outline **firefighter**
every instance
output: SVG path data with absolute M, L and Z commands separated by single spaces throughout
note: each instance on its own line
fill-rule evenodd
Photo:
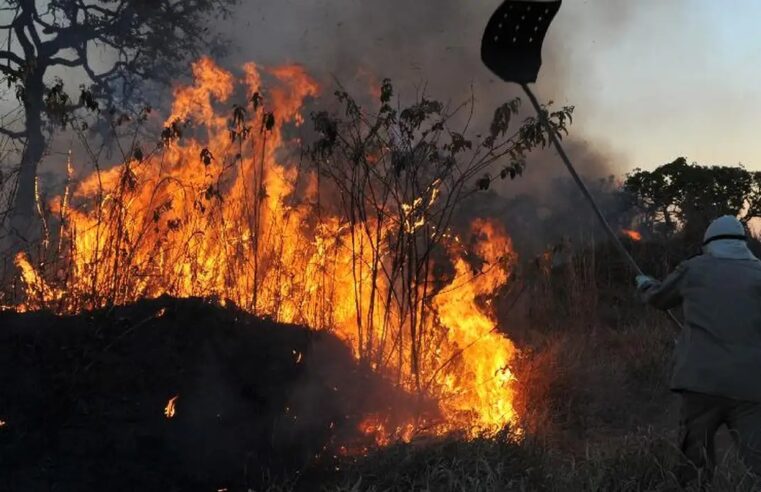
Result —
M 702 253 L 682 263 L 662 283 L 644 274 L 636 278 L 637 288 L 645 302 L 664 310 L 683 305 L 684 327 L 677 342 L 670 389 L 681 394 L 680 437 L 682 450 L 693 466 L 692 471 L 710 482 L 715 464 L 714 440 L 716 431 L 724 423 L 730 430 L 744 463 L 756 476 L 761 476 L 761 263 L 748 248 L 745 228 L 734 216 L 723 216 L 712 222 L 705 232 Z

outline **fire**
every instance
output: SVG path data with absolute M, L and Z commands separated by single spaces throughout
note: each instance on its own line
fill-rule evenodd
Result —
M 27 304 L 19 306 L 19 311 L 23 312 L 29 309 L 35 309 L 43 307 L 46 304 L 57 300 L 61 297 L 62 292 L 50 287 L 31 263 L 27 255 L 20 251 L 16 256 L 14 262 L 20 273 L 21 279 L 26 286 L 27 298 L 28 296 Z
M 510 383 L 514 379 L 509 366 L 517 352 L 512 343 L 497 331 L 497 327 L 492 318 L 482 313 L 476 303 L 479 296 L 493 294 L 508 281 L 508 273 L 499 265 L 512 259 L 512 244 L 502 228 L 491 222 L 476 220 L 471 227 L 485 238 L 478 245 L 478 252 L 487 262 L 481 272 L 473 273 L 462 257 L 455 261 L 455 267 L 458 274 L 452 285 L 443 289 L 434 299 L 442 323 L 448 328 L 440 351 L 448 356 L 446 364 L 456 365 L 457 369 L 449 372 L 441 381 L 448 397 L 440 403 L 448 415 L 469 415 L 472 435 L 476 431 L 492 432 L 500 429 L 506 423 L 515 421 L 516 415 L 512 404 L 514 396 Z
M 170 399 L 165 407 L 164 412 L 165 416 L 170 419 L 174 417 L 176 413 L 176 401 L 180 395 L 176 395 Z
M 642 240 L 642 234 L 637 231 L 626 229 L 622 229 L 622 233 L 628 237 L 632 240 L 637 242 Z
M 0 427 L 2 427 L 6 426 L 6 421 L 2 420 L 0 420 Z
M 473 271 L 459 236 L 444 232 L 453 278 L 445 281 L 435 278 L 427 266 L 418 285 L 399 295 L 407 280 L 395 272 L 391 259 L 395 233 L 427 239 L 437 231 L 427 216 L 440 200 L 442 183 L 436 180 L 419 195 L 403 202 L 388 222 L 375 217 L 353 222 L 321 204 L 325 197 L 317 173 L 300 165 L 299 130 L 304 102 L 320 93 L 319 85 L 298 65 L 264 69 L 252 63 L 245 64 L 241 81 L 206 57 L 193 64 L 194 83 L 176 88 L 159 146 L 110 169 L 87 176 L 49 206 L 61 217 L 58 270 L 66 272 L 49 281 L 51 265 L 34 265 L 24 254 L 15 258 L 27 291 L 26 309 L 49 307 L 67 313 L 164 295 L 226 299 L 253 314 L 333 332 L 349 346 L 357 359 L 410 391 L 437 402 L 442 420 L 393 422 L 381 413 L 366 417 L 359 428 L 382 445 L 396 439 L 409 440 L 419 431 L 438 434 L 455 431 L 471 436 L 494 433 L 515 420 L 512 364 L 517 348 L 502 334 L 484 302 L 509 281 L 515 254 L 505 230 L 495 222 L 476 220 L 470 233 L 477 239 L 474 251 L 483 261 L 479 271 Z M 174 417 L 176 395 L 165 405 L 166 418 Z M 230 116 L 230 105 L 245 92 L 247 102 L 234 105 Z M 293 352 L 295 363 L 302 363 L 302 353 Z M 372 155 L 368 162 L 375 162 L 381 155 Z
M 366 417 L 359 425 L 359 430 L 363 433 L 374 437 L 375 443 L 379 446 L 385 446 L 391 443 L 395 438 L 404 442 L 410 442 L 415 434 L 415 428 L 411 423 L 407 423 L 401 426 L 396 427 L 393 431 L 387 428 L 386 418 L 382 415 L 374 414 Z

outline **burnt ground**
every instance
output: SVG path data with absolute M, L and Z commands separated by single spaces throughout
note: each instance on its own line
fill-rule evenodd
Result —
M 367 411 L 383 409 L 395 394 L 390 386 L 357 366 L 347 348 L 332 335 L 256 318 L 231 307 L 221 308 L 198 299 L 163 298 L 65 318 L 42 312 L 21 314 L 0 312 L 0 419 L 6 423 L 0 427 L 0 490 L 241 490 L 278 476 L 298 474 L 328 460 L 340 444 L 355 443 L 357 423 Z M 163 414 L 168 400 L 177 394 L 176 415 L 170 419 Z

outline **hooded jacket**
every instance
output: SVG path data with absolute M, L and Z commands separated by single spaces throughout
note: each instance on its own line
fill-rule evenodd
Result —
M 761 402 L 761 263 L 749 250 L 744 240 L 726 237 L 733 235 L 714 231 L 709 226 L 703 253 L 682 263 L 662 282 L 649 283 L 644 288 L 642 294 L 644 300 L 658 308 L 667 309 L 682 305 L 685 319 L 684 328 L 677 342 L 671 388 L 676 391 L 685 390 L 741 400 Z

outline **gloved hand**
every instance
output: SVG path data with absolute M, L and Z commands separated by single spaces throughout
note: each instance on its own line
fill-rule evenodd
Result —
M 658 282 L 653 278 L 647 275 L 638 275 L 635 279 L 637 290 L 645 290 L 656 283 Z

